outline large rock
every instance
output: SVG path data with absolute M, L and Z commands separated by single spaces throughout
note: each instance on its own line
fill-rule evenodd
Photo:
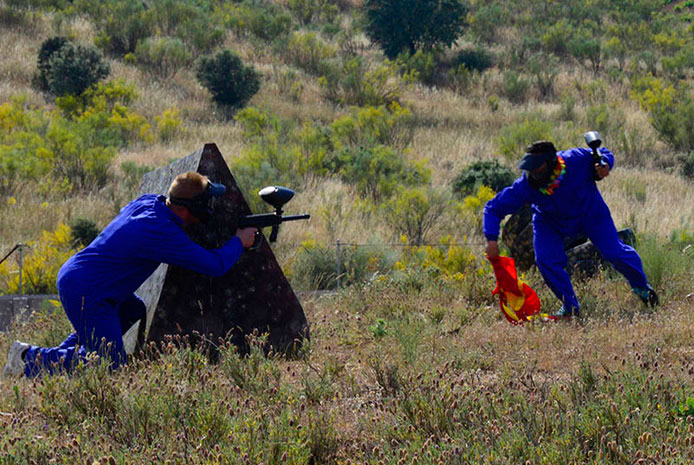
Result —
M 268 334 L 269 345 L 274 351 L 293 352 L 301 345 L 301 339 L 309 337 L 309 327 L 301 305 L 276 260 L 264 236 L 260 247 L 253 251 L 246 251 L 228 273 L 221 277 L 203 275 L 177 266 L 162 264 L 136 293 L 147 303 L 147 319 L 145 327 L 131 329 L 125 338 L 126 348 L 132 351 L 137 337 L 141 345 L 145 334 L 147 341 L 162 341 L 168 335 L 189 335 L 194 342 L 203 336 L 209 338 L 216 344 L 219 338 L 229 339 L 243 351 L 247 350 L 245 336 L 255 330 Z M 235 234 L 238 217 L 252 213 L 222 156 L 215 144 L 206 144 L 201 150 L 145 175 L 139 193 L 153 193 L 165 195 L 171 182 L 178 174 L 188 171 L 196 171 L 227 187 L 226 195 L 213 200 L 214 218 L 208 225 L 198 225 L 186 232 L 194 241 L 207 248 L 218 248 Z
M 514 260 L 519 271 L 526 271 L 535 265 L 532 222 L 532 211 L 529 205 L 525 205 L 515 213 L 509 217 L 502 229 L 501 241 L 509 250 L 509 254 Z M 584 236 L 577 236 L 564 238 L 564 246 L 568 259 L 567 269 L 569 273 L 582 277 L 589 277 L 597 273 L 600 269 L 612 266 L 603 259 L 594 244 Z M 634 233 L 631 229 L 626 228 L 618 231 L 619 239 L 628 245 L 635 246 L 636 240 Z

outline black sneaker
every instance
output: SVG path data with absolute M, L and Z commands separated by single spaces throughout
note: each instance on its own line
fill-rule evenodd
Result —
M 659 305 L 659 298 L 657 294 L 653 288 L 648 284 L 646 288 L 634 288 L 633 290 L 635 294 L 639 297 L 644 304 L 653 308 Z

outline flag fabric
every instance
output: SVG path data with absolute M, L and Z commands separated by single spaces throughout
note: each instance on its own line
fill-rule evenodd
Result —
M 496 289 L 491 294 L 499 296 L 500 306 L 502 312 L 509 322 L 515 325 L 522 324 L 535 318 L 539 318 L 552 320 L 554 317 L 540 313 L 541 307 L 540 301 L 535 291 L 527 284 L 518 278 L 514 260 L 510 257 L 499 256 L 492 258 L 487 257 L 492 264 L 497 283 Z

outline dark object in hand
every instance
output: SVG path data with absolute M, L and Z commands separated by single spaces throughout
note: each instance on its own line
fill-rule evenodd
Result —
M 275 212 L 271 213 L 250 215 L 239 217 L 238 226 L 240 229 L 254 227 L 259 229 L 270 226 L 272 227 L 269 242 L 275 242 L 279 231 L 279 226 L 282 222 L 309 219 L 311 214 L 305 214 L 282 216 L 283 210 L 283 206 L 294 196 L 295 192 L 291 189 L 279 186 L 269 186 L 262 189 L 258 193 L 263 200 L 271 205 L 275 208 Z
M 601 145 L 602 141 L 598 132 L 596 131 L 591 131 L 586 133 L 585 133 L 584 137 L 587 144 L 593 151 L 593 155 L 594 163 L 600 166 L 604 166 L 605 162 L 600 154 L 599 155 L 598 149 Z M 594 178 L 597 182 L 602 179 L 598 174 L 597 171 L 594 171 Z

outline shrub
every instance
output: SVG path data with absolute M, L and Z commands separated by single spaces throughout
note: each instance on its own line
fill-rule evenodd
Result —
M 385 219 L 396 235 L 399 237 L 404 235 L 408 238 L 410 245 L 422 245 L 425 241 L 426 237 L 430 230 L 434 228 L 449 207 L 450 201 L 450 194 L 443 190 L 418 187 L 416 188 L 399 188 L 395 193 L 383 206 L 384 215 Z
M 499 4 L 492 3 L 484 5 L 478 5 L 478 9 L 470 14 L 470 31 L 473 35 L 486 42 L 491 43 L 496 41 L 499 37 L 497 33 L 498 28 L 507 23 L 510 15 L 510 10 Z
M 107 180 L 111 161 L 115 155 L 113 147 L 100 145 L 99 132 L 92 126 L 83 121 L 74 121 L 63 118 L 58 113 L 23 109 L 21 101 L 16 100 L 0 105 L 0 176 L 0 188 L 8 189 L 18 180 L 24 181 L 45 179 L 49 174 L 54 183 L 62 185 L 61 190 L 68 192 L 74 187 L 102 187 Z
M 100 231 L 95 222 L 86 218 L 79 217 L 70 222 L 71 236 L 71 244 L 73 249 L 80 249 L 90 244 L 98 235 Z
M 216 103 L 233 107 L 242 107 L 257 93 L 260 87 L 260 75 L 250 66 L 245 66 L 237 55 L 229 50 L 225 50 L 212 57 L 202 57 L 197 68 L 197 77 L 200 83 L 210 91 Z
M 153 35 L 155 31 L 154 9 L 148 7 L 146 3 L 139 0 L 77 0 L 75 4 L 75 9 L 84 13 L 91 18 L 98 32 L 94 44 L 106 52 L 123 57 L 126 53 L 134 53 L 138 42 Z
M 537 54 L 528 59 L 528 69 L 532 77 L 532 80 L 539 93 L 541 98 L 546 99 L 550 99 L 554 97 L 554 85 L 556 77 L 558 73 L 558 61 L 554 55 Z
M 527 93 L 530 87 L 530 81 L 515 71 L 507 71 L 503 73 L 503 92 L 505 97 L 510 101 L 517 104 L 525 101 L 527 97 Z
M 395 270 L 406 271 L 424 272 L 431 278 L 460 282 L 464 279 L 465 275 L 475 268 L 477 260 L 472 250 L 465 246 L 455 245 L 451 237 L 446 237 L 441 240 L 439 245 L 432 246 L 428 245 L 422 246 L 406 247 L 400 259 L 395 265 Z M 409 238 L 403 237 L 403 243 Z
M 325 97 L 333 103 L 347 105 L 370 106 L 378 106 L 399 101 L 401 90 L 402 82 L 398 76 L 396 66 L 390 62 L 372 67 L 361 57 L 355 57 L 345 61 L 341 61 L 326 67 L 325 75 L 318 79 L 323 88 Z
M 652 77 L 643 77 L 635 80 L 632 84 L 632 98 L 637 101 L 649 114 L 651 123 L 661 137 L 677 150 L 686 152 L 694 149 L 694 99 L 685 88 L 677 88 L 673 85 Z
M 71 247 L 72 242 L 70 228 L 61 222 L 53 232 L 43 231 L 39 240 L 28 242 L 29 252 L 24 258 L 23 267 L 23 291 L 27 294 L 57 294 L 56 280 L 59 269 L 63 264 L 74 252 Z M 19 292 L 19 274 L 9 269 L 7 261 L 0 266 L 0 282 L 4 282 L 0 288 L 2 293 L 14 294 Z
M 162 35 L 177 38 L 184 42 L 191 53 L 196 54 L 207 53 L 222 42 L 224 35 L 224 30 L 216 20 L 216 16 L 212 14 L 212 6 L 204 2 L 193 2 L 185 0 L 161 0 L 150 4 L 153 11 L 153 20 Z M 138 43 L 142 42 L 142 38 Z
M 158 37 L 154 38 L 148 38 L 138 43 L 135 53 L 138 63 L 154 76 L 160 79 L 167 79 L 173 77 L 181 68 L 190 64 L 192 59 L 191 55 L 181 40 L 177 38 L 167 37 Z
M 476 193 L 481 186 L 486 186 L 497 192 L 510 185 L 518 176 L 517 172 L 507 167 L 502 165 L 496 160 L 485 160 L 475 162 L 463 169 L 454 179 L 452 183 L 453 192 L 457 194 L 460 198 Z
M 403 52 L 398 56 L 396 61 L 403 71 L 403 74 L 407 75 L 427 85 L 434 85 L 436 81 L 437 73 L 439 66 L 439 62 L 438 53 L 434 51 L 426 51 L 418 50 L 413 55 L 407 52 Z
M 287 7 L 301 25 L 307 25 L 318 22 L 322 22 L 333 23 L 336 19 L 339 13 L 339 8 L 328 0 L 288 0 Z
M 338 118 L 330 124 L 330 142 L 337 150 L 347 146 L 368 146 L 376 144 L 381 144 L 393 147 L 397 149 L 403 149 L 409 145 L 413 137 L 412 114 L 408 107 L 403 107 L 394 102 L 387 107 L 383 106 L 375 107 L 355 108 L 350 115 L 346 115 Z
M 157 130 L 159 139 L 163 141 L 169 141 L 183 132 L 183 122 L 180 116 L 179 110 L 175 108 L 167 109 L 160 116 L 156 116 L 155 120 L 157 123 Z
M 47 76 L 50 71 L 50 60 L 53 54 L 62 48 L 65 44 L 69 42 L 66 38 L 57 36 L 48 39 L 43 42 L 38 53 L 37 66 L 37 71 L 33 77 L 32 84 L 37 89 L 47 92 L 50 90 L 49 85 L 47 80 Z
M 690 152 L 680 158 L 681 162 L 681 172 L 684 177 L 691 180 L 694 180 L 694 152 Z
M 455 58 L 453 64 L 456 66 L 463 66 L 469 70 L 474 71 L 483 72 L 492 67 L 494 63 L 491 54 L 486 50 L 480 47 L 473 49 L 465 49 L 460 51 Z
M 270 3 L 261 5 L 255 5 L 251 2 L 238 5 L 234 4 L 227 6 L 226 25 L 240 35 L 247 32 L 260 39 L 266 42 L 272 42 L 285 43 L 292 27 L 292 18 L 280 6 Z
M 98 51 L 89 47 L 76 46 L 60 37 L 55 37 L 44 42 L 39 52 L 38 63 L 38 71 L 34 78 L 35 84 L 40 88 L 58 96 L 69 95 L 80 95 L 88 88 L 107 76 L 111 72 L 108 63 L 104 62 Z
M 588 64 L 589 69 L 596 73 L 600 70 L 601 64 L 602 52 L 600 38 L 595 36 L 594 32 L 588 29 L 581 28 L 577 32 L 568 45 L 569 53 L 582 65 Z
M 332 58 L 336 55 L 336 50 L 328 44 L 320 40 L 316 33 L 294 33 L 290 39 L 287 48 L 286 56 L 291 63 L 303 69 L 312 74 L 318 75 L 323 72 L 325 60 Z
M 364 4 L 365 22 L 365 29 L 367 34 L 372 41 L 380 45 L 387 57 L 394 58 L 403 51 L 413 54 L 419 49 L 429 50 L 438 46 L 450 46 L 462 34 L 467 12 L 467 8 L 458 0 L 366 0 Z
M 336 247 L 323 245 L 312 240 L 303 242 L 292 265 L 292 283 L 295 287 L 308 290 L 335 289 L 337 285 L 338 268 L 339 266 L 340 285 L 347 286 L 366 281 L 378 275 L 387 274 L 393 267 L 397 259 L 393 252 L 376 244 L 361 247 L 350 245 L 340 245 L 339 265 Z
M 125 186 L 131 191 L 136 192 L 140 185 L 145 174 L 154 169 L 152 167 L 145 165 L 141 165 L 133 161 L 125 161 L 121 163 L 120 169 L 123 175 Z
M 509 160 L 516 160 L 523 154 L 527 146 L 533 142 L 539 140 L 553 140 L 552 135 L 552 123 L 534 118 L 528 118 L 522 122 L 513 124 L 502 128 L 499 135 L 496 140 L 500 153 Z
M 399 186 L 416 186 L 425 184 L 429 181 L 430 173 L 424 162 L 412 164 L 407 161 L 393 149 L 387 146 L 378 145 L 373 147 L 362 147 L 346 148 L 336 154 L 331 163 L 331 170 L 339 175 L 345 182 L 355 185 L 361 194 L 367 196 L 377 202 L 392 195 Z

